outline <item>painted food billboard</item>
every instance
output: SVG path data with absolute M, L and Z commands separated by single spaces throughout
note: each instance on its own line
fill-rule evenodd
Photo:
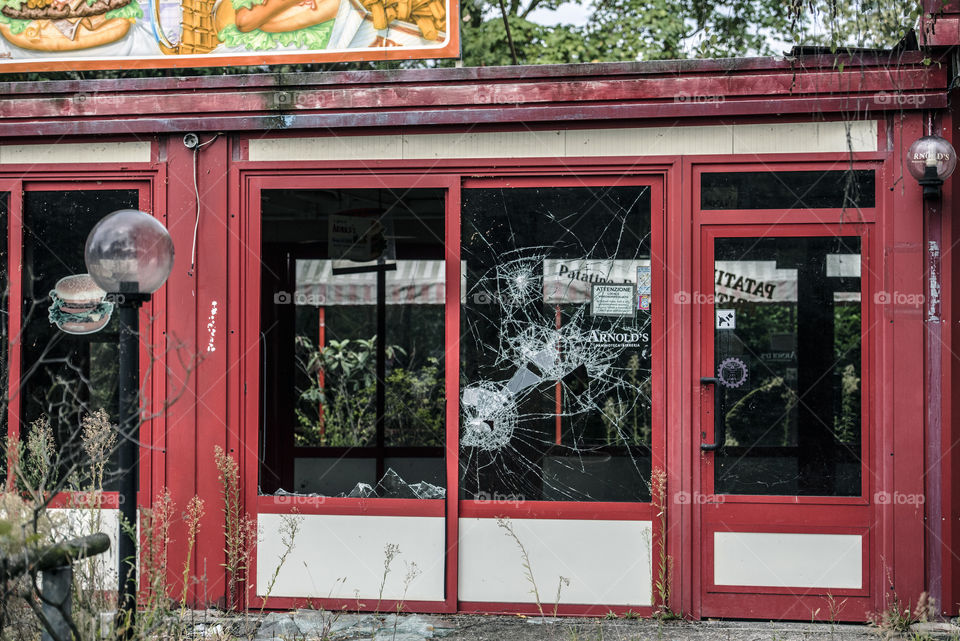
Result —
M 0 71 L 34 70 L 228 66 L 233 65 L 456 57 L 460 53 L 457 29 L 458 0 L 0 0 Z

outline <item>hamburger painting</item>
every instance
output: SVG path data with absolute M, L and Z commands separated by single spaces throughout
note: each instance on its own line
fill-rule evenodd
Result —
M 215 23 L 218 37 L 227 47 L 255 51 L 276 49 L 282 47 L 312 50 L 324 50 L 329 43 L 340 4 L 340 0 L 220 0 L 215 12 Z
M 79 274 L 61 278 L 50 293 L 52 303 L 49 309 L 49 321 L 63 331 L 70 334 L 80 335 L 94 333 L 104 328 L 109 323 L 113 308 L 113 303 L 105 302 L 106 292 L 97 285 L 89 274 Z
M 0 67 L 7 61 L 15 62 L 20 70 L 48 70 L 72 68 L 73 61 L 83 61 L 83 69 L 136 67 L 201 66 L 244 64 L 268 64 L 276 53 L 288 61 L 352 60 L 455 56 L 459 48 L 455 35 L 449 34 L 458 0 L 0 0 Z M 98 61 L 112 61 L 101 67 Z M 341 53 L 354 52 L 344 59 Z M 167 63 L 173 56 L 180 61 Z
M 49 52 L 64 52 L 87 49 L 113 43 L 125 37 L 135 22 L 143 16 L 143 12 L 136 0 L 0 0 L 0 35 L 11 44 L 26 50 Z

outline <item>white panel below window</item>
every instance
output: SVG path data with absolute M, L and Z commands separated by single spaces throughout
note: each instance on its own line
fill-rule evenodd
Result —
M 798 533 L 714 532 L 714 585 L 847 589 L 862 589 L 862 553 L 863 539 L 861 535 Z
M 282 597 L 373 599 L 373 603 L 362 601 L 368 607 L 375 607 L 383 578 L 386 545 L 393 544 L 400 548 L 383 585 L 383 599 L 442 601 L 444 597 L 445 525 L 442 517 L 413 517 L 334 515 L 299 515 L 302 520 L 292 551 L 280 569 L 270 595 Z M 258 520 L 257 571 L 257 595 L 265 596 L 284 549 L 281 534 L 286 514 L 259 514 Z M 405 587 L 404 580 L 413 562 L 421 573 Z
M 569 579 L 569 586 L 562 585 L 560 604 L 650 605 L 652 592 L 651 556 L 652 548 L 651 521 L 534 519 L 511 519 L 510 524 L 529 555 L 534 580 L 545 611 L 550 611 L 555 602 L 560 576 Z M 525 573 L 521 553 L 516 541 L 493 519 L 460 519 L 459 574 L 459 597 L 461 601 L 512 603 L 535 603 L 531 584 Z

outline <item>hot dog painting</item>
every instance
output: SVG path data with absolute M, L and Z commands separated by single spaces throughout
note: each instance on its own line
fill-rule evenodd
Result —
M 345 53 L 344 60 L 456 56 L 456 43 L 451 40 L 449 15 L 458 0 L 0 0 L 0 68 L 7 61 L 45 61 L 104 60 L 106 65 L 87 65 L 83 68 L 121 68 L 123 59 L 137 59 L 136 66 L 144 67 L 143 59 L 155 61 L 155 66 L 191 66 L 190 58 L 196 58 L 196 66 L 270 62 L 269 54 L 284 54 L 283 62 L 296 62 L 289 54 L 319 54 L 303 61 L 338 59 L 323 54 Z M 423 50 L 423 54 L 389 55 L 389 50 Z M 36 68 L 71 68 L 68 64 Z

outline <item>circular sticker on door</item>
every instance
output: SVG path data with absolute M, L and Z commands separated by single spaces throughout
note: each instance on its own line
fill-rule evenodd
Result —
M 748 369 L 746 364 L 740 358 L 730 357 L 725 359 L 719 364 L 717 372 L 717 378 L 721 385 L 728 388 L 738 388 L 746 382 L 748 375 Z

